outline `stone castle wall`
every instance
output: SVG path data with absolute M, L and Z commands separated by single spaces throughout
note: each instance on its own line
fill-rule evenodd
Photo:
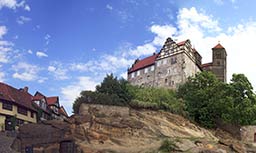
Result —
M 97 112 L 98 115 L 103 114 L 106 116 L 129 116 L 129 109 L 128 107 L 114 106 L 107 105 L 93 104 L 88 104 L 82 103 L 80 106 L 79 111 L 79 115 L 84 115 L 88 114 L 88 112 L 92 111 Z

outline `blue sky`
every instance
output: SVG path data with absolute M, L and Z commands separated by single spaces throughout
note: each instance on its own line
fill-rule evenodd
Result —
M 227 49 L 228 57 L 228 79 L 234 73 L 244 73 L 256 89 L 256 74 L 254 68 L 256 66 L 254 40 L 256 40 L 256 14 L 252 12 L 256 2 L 252 0 L 245 1 L 239 0 L 209 0 L 205 1 L 195 0 L 171 0 L 167 1 L 151 0 L 85 0 L 68 1 L 58 0 L 0 0 L 0 80 L 17 88 L 28 86 L 29 92 L 33 94 L 38 90 L 49 96 L 60 96 L 60 103 L 71 113 L 72 103 L 82 90 L 93 90 L 96 84 L 99 84 L 107 73 L 113 73 L 119 77 L 126 77 L 126 71 L 136 58 L 141 58 L 150 55 L 154 52 L 158 52 L 167 37 L 171 37 L 178 42 L 187 39 L 192 40 L 192 45 L 198 50 L 203 57 L 203 63 L 211 61 L 211 48 L 219 42 Z

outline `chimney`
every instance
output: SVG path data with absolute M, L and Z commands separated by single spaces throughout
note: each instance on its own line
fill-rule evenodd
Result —
M 29 88 L 26 86 L 23 88 L 23 91 L 27 93 Z

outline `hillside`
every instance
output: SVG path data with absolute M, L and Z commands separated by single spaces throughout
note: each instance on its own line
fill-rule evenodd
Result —
M 55 121 L 47 121 L 40 124 L 28 124 L 21 127 L 19 134 L 12 146 L 15 150 L 20 151 L 26 147 L 24 146 L 33 146 L 34 150 L 39 153 L 46 152 L 59 152 L 61 142 L 74 142 L 74 150 L 78 153 L 102 153 L 106 152 L 113 153 L 154 153 L 158 152 L 164 140 L 168 140 L 171 152 L 193 152 L 191 153 L 218 152 L 222 153 L 229 152 L 246 152 L 242 144 L 228 135 L 228 134 L 222 131 L 209 131 L 192 123 L 183 117 L 166 112 L 161 111 L 139 110 L 130 109 L 126 107 L 95 105 L 85 105 L 80 109 L 81 114 L 72 116 L 67 122 Z M 218 135 L 222 137 L 214 136 Z

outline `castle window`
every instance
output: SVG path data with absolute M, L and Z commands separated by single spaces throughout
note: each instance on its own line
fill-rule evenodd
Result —
M 177 63 L 177 59 L 178 58 L 174 57 L 172 58 L 171 59 L 171 64 L 173 64 Z
M 163 64 L 166 64 L 167 62 L 167 60 L 165 58 L 163 61 Z
M 148 72 L 148 68 L 145 68 L 144 73 L 147 73 Z
M 140 74 L 140 70 L 137 71 L 137 76 L 141 75 Z
M 167 84 L 168 80 L 166 78 L 165 80 L 165 84 Z
M 154 71 L 154 66 L 151 66 L 151 71 Z
M 8 103 L 3 103 L 2 107 L 3 109 L 12 111 L 13 107 L 12 108 L 12 104 Z
M 215 54 L 215 58 L 220 59 L 221 58 L 221 54 L 222 53 L 218 52 Z
M 132 74 L 131 72 L 131 77 L 134 78 L 135 76 L 134 71 Z

